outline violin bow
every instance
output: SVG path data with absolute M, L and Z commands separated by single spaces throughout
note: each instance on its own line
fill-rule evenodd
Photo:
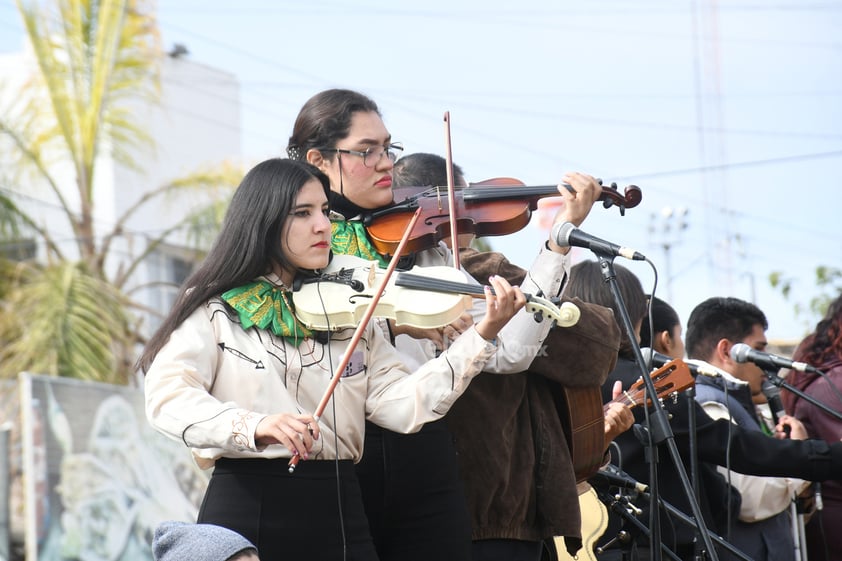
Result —
M 341 374 L 347 366 L 351 356 L 363 334 L 386 287 L 391 275 L 396 267 L 408 240 L 411 232 L 421 213 L 420 207 L 410 220 L 396 249 L 388 265 L 381 281 L 373 295 L 371 301 L 359 323 L 335 371 L 330 383 L 314 413 L 314 418 L 317 423 L 322 415 L 337 385 L 341 378 Z M 301 457 L 297 454 L 292 456 L 288 465 L 288 473 L 293 473 Z
M 456 215 L 455 192 L 451 143 L 450 120 L 450 114 L 447 110 L 444 114 L 445 134 L 446 169 L 448 193 L 449 217 L 451 245 L 454 267 L 460 270 L 459 241 L 457 227 Z

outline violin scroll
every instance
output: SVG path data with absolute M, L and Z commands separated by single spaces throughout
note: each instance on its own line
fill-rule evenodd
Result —
M 637 206 L 642 200 L 642 192 L 640 188 L 635 185 L 630 185 L 626 187 L 623 194 L 619 193 L 616 182 L 612 182 L 610 186 L 604 186 L 601 179 L 596 179 L 602 190 L 600 195 L 597 200 L 603 202 L 603 208 L 607 209 L 615 205 L 618 206 L 621 215 L 625 216 L 625 209 Z M 563 183 L 561 185 L 567 189 L 571 194 L 576 192 L 570 184 Z
M 571 327 L 575 325 L 581 316 L 581 310 L 572 302 L 563 302 L 560 306 L 556 306 L 552 301 L 539 297 L 528 294 L 526 296 L 527 300 L 525 310 L 538 316 L 546 316 L 554 320 L 559 327 Z
M 620 195 L 616 182 L 612 182 L 610 186 L 602 186 L 602 192 L 598 200 L 603 201 L 603 208 L 607 209 L 614 205 L 618 206 L 621 215 L 625 216 L 625 209 L 636 207 L 642 200 L 642 191 L 637 185 L 629 185 L 624 189 L 624 193 Z M 602 185 L 602 180 L 597 181 Z

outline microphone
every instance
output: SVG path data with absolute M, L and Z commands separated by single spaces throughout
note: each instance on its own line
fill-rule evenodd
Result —
M 786 414 L 780 395 L 780 389 L 767 379 L 764 378 L 761 385 L 761 391 L 765 396 L 773 417 L 775 424 L 778 424 L 780 418 Z M 784 432 L 789 436 L 791 429 L 790 425 L 785 425 Z
M 767 379 L 763 379 L 761 386 L 761 390 L 766 399 L 776 423 L 780 417 L 786 414 L 780 395 L 780 390 L 771 382 Z
M 802 372 L 819 372 L 816 368 L 803 362 L 796 362 L 791 359 L 755 350 L 743 343 L 739 343 L 732 346 L 730 353 L 730 357 L 738 363 L 752 362 L 763 369 L 771 369 L 776 371 L 783 368 L 790 369 Z
M 639 493 L 647 493 L 649 489 L 648 485 L 641 483 L 625 474 L 615 473 L 614 469 L 610 465 L 605 468 L 599 470 L 588 479 L 593 483 L 601 482 L 626 490 L 635 491 Z
M 645 361 L 659 368 L 675 359 L 657 352 L 648 347 L 643 347 L 641 351 Z M 720 373 L 714 369 L 698 364 L 685 362 L 693 376 L 697 377 L 700 375 L 715 378 L 721 377 Z
M 575 227 L 575 225 L 569 222 L 564 222 L 553 226 L 551 233 L 551 237 L 558 246 L 565 247 L 580 247 L 589 249 L 595 253 L 613 256 L 620 256 L 632 260 L 644 260 L 647 258 L 640 253 L 630 248 L 623 247 L 601 239 L 586 233 Z

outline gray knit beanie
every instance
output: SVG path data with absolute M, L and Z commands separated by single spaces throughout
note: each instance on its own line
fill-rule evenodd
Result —
M 182 522 L 170 521 L 161 524 L 156 528 L 152 544 L 153 554 L 155 561 L 225 561 L 231 557 L 247 549 L 256 549 L 254 545 L 239 534 L 229 529 L 219 526 L 208 524 L 195 524 Z

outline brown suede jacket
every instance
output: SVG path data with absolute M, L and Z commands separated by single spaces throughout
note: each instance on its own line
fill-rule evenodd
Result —
M 528 371 L 509 375 L 483 373 L 475 378 L 445 418 L 454 435 L 471 518 L 473 539 L 511 539 L 542 541 L 557 536 L 565 536 L 567 548 L 576 551 L 581 543 L 581 521 L 575 475 L 571 454 L 571 419 L 575 419 L 577 412 L 566 403 L 565 388 L 593 387 L 601 409 L 599 388 L 615 365 L 620 341 L 620 332 L 610 309 L 573 299 L 582 313 L 577 325 L 567 328 L 554 327 Z M 495 274 L 505 277 L 513 286 L 521 283 L 527 271 L 512 264 L 499 253 L 463 249 L 460 253 L 462 265 L 474 278 L 483 279 Z M 605 430 L 601 421 L 597 430 Z

